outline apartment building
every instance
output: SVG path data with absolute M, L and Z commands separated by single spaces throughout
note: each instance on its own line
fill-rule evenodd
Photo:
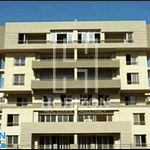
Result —
M 76 21 L 72 22 L 38 22 L 6 23 L 5 26 L 0 28 L 0 87 L 0 132 L 6 134 L 6 148 L 12 149 L 16 148 L 20 149 L 24 148 L 33 149 L 89 149 L 146 148 L 150 147 L 150 104 L 150 26 L 144 21 Z

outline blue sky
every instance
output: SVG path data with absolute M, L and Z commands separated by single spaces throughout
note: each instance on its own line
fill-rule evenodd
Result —
M 31 22 L 35 21 L 39 22 L 44 21 L 73 21 L 76 19 L 79 21 L 101 21 L 122 20 L 146 20 L 146 22 L 150 24 L 150 2 L 148 1 L 94 1 L 0 1 L 0 25 L 3 26 L 5 25 L 5 22 Z

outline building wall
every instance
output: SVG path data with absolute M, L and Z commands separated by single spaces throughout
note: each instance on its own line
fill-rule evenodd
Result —
M 150 114 L 149 105 L 146 105 L 145 100 L 149 96 L 148 74 L 147 59 L 148 55 L 147 53 L 149 45 L 149 26 L 146 26 L 146 21 L 129 21 L 85 22 L 80 22 L 58 22 L 44 23 L 46 22 L 38 23 L 6 23 L 6 27 L 1 29 L 5 31 L 5 35 L 0 33 L 0 37 L 3 37 L 4 44 L 0 48 L 4 50 L 3 54 L 5 58 L 4 87 L 1 91 L 1 97 L 4 94 L 6 101 L 0 106 L 0 110 L 2 115 L 2 120 L 0 120 L 1 127 L 0 131 L 6 132 L 6 135 L 19 135 L 19 140 L 18 144 L 23 148 L 31 148 L 31 143 L 34 143 L 32 136 L 34 134 L 66 134 L 64 133 L 73 134 L 75 138 L 79 134 L 115 134 L 115 143 L 124 145 L 124 147 L 129 146 L 134 143 L 134 134 L 146 134 L 146 141 L 149 145 L 150 141 L 149 123 L 150 125 L 149 116 Z M 109 82 L 105 81 L 96 94 L 92 85 L 88 90 L 88 94 L 92 94 L 94 98 L 93 103 L 98 103 L 98 94 L 110 94 L 110 105 L 106 107 L 105 106 L 101 107 L 86 108 L 75 105 L 73 107 L 59 108 L 43 108 L 42 103 L 42 99 L 44 95 L 52 95 L 56 98 L 55 103 L 59 104 L 62 93 L 54 93 L 53 89 L 47 88 L 48 82 L 45 83 L 39 82 L 38 70 L 42 72 L 43 68 L 48 69 L 52 68 L 48 62 L 38 65 L 36 62 L 40 63 L 40 53 L 47 54 L 52 52 L 53 45 L 49 43 L 43 44 L 18 44 L 18 33 L 46 33 L 47 39 L 48 41 L 52 30 L 72 30 L 74 34 L 74 39 L 77 40 L 77 35 L 78 31 L 87 29 L 90 30 L 101 30 L 101 39 L 105 41 L 105 32 L 133 32 L 133 43 L 107 43 L 103 42 L 98 44 L 99 52 L 112 52 L 113 58 L 115 60 L 120 60 L 116 64 L 113 61 L 108 64 L 104 68 L 110 70 L 115 68 L 116 72 L 114 73 L 113 80 L 120 80 L 121 84 L 114 85 L 114 84 L 104 88 L 104 85 Z M 38 111 L 48 111 L 50 110 L 70 110 L 74 111 L 74 122 L 66 122 L 48 123 L 38 122 Z M 79 113 L 77 113 L 82 110 L 89 110 L 114 111 L 114 122 L 77 122 Z M 81 94 L 85 94 L 84 89 L 78 84 L 79 89 L 76 89 L 75 84 L 71 85 L 71 83 L 75 83 L 76 78 L 75 76 L 73 82 L 68 81 L 72 87 L 67 89 L 66 93 L 72 95 L 74 105 L 75 102 L 80 105 L 79 99 Z M 133 113 L 145 113 L 145 125 L 133 125 Z M 19 126 L 8 127 L 7 124 L 8 114 L 19 114 Z M 25 85 L 21 86 L 17 86 L 13 85 L 13 74 L 25 74 Z M 129 85 L 127 83 L 127 73 L 139 73 L 139 84 Z M 126 65 L 126 54 L 131 54 L 135 52 L 138 56 L 138 65 Z M 25 55 L 26 59 L 25 66 L 14 66 L 14 56 L 18 55 Z M 72 43 L 67 45 L 67 49 L 76 51 L 83 53 L 79 50 L 84 50 L 85 44 Z M 88 66 L 89 68 L 91 62 L 86 61 L 82 62 L 71 63 L 67 66 L 75 70 L 78 66 L 82 68 Z M 24 96 L 28 98 L 29 105 L 21 107 L 16 106 L 17 97 Z M 125 105 L 125 96 L 137 96 L 137 105 L 131 106 Z M 95 44 L 89 43 L 88 47 L 93 54 L 92 49 L 94 50 Z M 64 44 L 57 44 L 56 48 L 60 50 L 60 55 Z M 37 81 L 39 86 L 40 87 L 32 86 L 32 80 Z M 67 64 L 59 62 L 60 68 L 66 68 Z M 98 65 L 103 68 L 104 62 Z
M 6 66 L 5 66 L 4 85 L 4 89 L 11 90 L 31 90 L 31 80 L 35 79 L 34 78 L 34 74 L 32 68 L 32 61 L 35 60 L 35 54 L 33 53 L 13 53 L 9 54 L 6 54 L 5 59 Z M 18 86 L 13 85 L 13 74 L 25 74 L 25 85 L 21 86 L 16 85 Z M 25 55 L 25 66 L 14 66 L 14 56 L 18 56 L 19 55 Z
M 147 47 L 147 40 L 146 25 L 145 21 L 117 21 L 97 22 L 86 22 L 80 22 L 76 21 L 78 22 L 65 22 L 39 23 L 6 23 L 5 44 L 5 48 L 8 49 L 17 49 L 24 48 L 22 49 L 29 48 L 33 49 L 38 48 L 53 48 L 53 44 L 37 44 L 39 45 L 33 44 L 18 44 L 18 33 L 43 33 L 50 34 L 51 30 L 74 30 L 74 37 L 77 38 L 77 34 L 76 30 L 95 29 L 101 30 L 101 33 L 110 32 L 133 32 L 134 34 L 134 38 L 133 36 L 134 42 L 132 43 L 106 43 L 108 44 L 104 43 L 99 44 L 100 49 L 101 48 L 106 48 L 125 47 L 123 48 L 132 47 L 138 47 L 136 48 L 143 47 Z M 79 48 L 84 48 L 85 44 L 70 44 L 66 47 L 74 48 L 76 46 Z M 93 47 L 94 49 L 94 44 L 89 44 L 88 47 Z M 58 44 L 58 48 L 60 48 L 64 45 L 60 44 L 60 47 Z

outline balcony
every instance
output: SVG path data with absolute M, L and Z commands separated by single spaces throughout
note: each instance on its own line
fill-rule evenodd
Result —
M 56 59 L 56 65 L 55 63 L 56 68 L 76 68 L 74 67 L 79 68 L 95 68 L 96 60 L 94 59 L 79 59 L 76 61 L 73 59 L 66 60 L 71 62 L 63 62 L 63 59 Z M 120 63 L 119 60 L 115 60 L 109 59 L 111 60 L 105 59 L 98 59 L 98 67 L 101 68 L 118 68 L 120 67 Z M 40 61 L 33 61 L 32 64 L 32 69 L 42 69 L 53 68 L 53 59 L 48 59 L 50 60 Z M 73 62 L 74 61 L 76 62 Z
M 95 80 L 78 80 L 77 81 L 71 80 L 66 80 L 66 86 L 67 90 L 68 88 L 73 89 L 84 89 L 85 87 L 85 85 L 86 81 L 87 81 L 87 88 L 96 88 L 95 83 Z M 109 80 L 105 79 L 107 80 L 98 80 L 96 81 L 98 84 L 98 88 L 119 88 L 121 87 L 120 82 L 120 80 L 119 79 L 115 80 Z M 31 88 L 34 89 L 53 89 L 54 87 L 54 81 L 50 80 L 52 81 L 34 81 L 32 80 L 31 84 Z M 63 89 L 63 84 L 65 85 L 63 82 L 63 80 L 57 81 L 56 79 L 55 83 L 56 81 L 56 88 L 59 89 Z
M 70 133 L 74 134 L 79 133 L 118 133 L 122 132 L 121 127 L 122 129 L 122 125 L 127 128 L 127 127 L 131 128 L 131 123 L 129 122 L 56 122 L 58 123 L 54 122 L 49 123 L 41 122 L 35 122 L 33 123 L 22 123 L 21 133 L 25 135 L 27 131 L 31 133 L 51 133 L 53 134 L 58 133 L 60 134 L 65 133 Z M 33 127 L 34 125 L 34 129 Z M 52 129 L 54 130 L 51 130 Z

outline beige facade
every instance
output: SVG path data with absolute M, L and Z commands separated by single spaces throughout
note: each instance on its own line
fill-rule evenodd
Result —
M 74 22 L 47 22 L 25 23 L 6 23 L 5 27 L 0 27 L 0 51 L 1 55 L 0 82 L 0 133 L 6 132 L 6 148 L 51 149 L 89 149 L 146 148 L 150 148 L 150 131 L 149 133 L 150 122 L 149 118 L 150 112 L 149 108 L 150 100 L 150 47 L 150 28 L 145 21 L 91 21 L 84 22 L 76 21 Z

